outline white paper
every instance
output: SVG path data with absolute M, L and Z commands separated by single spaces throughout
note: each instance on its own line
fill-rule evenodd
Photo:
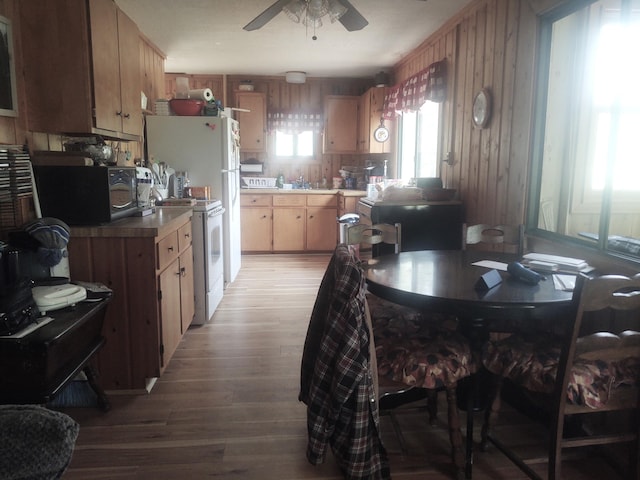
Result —
M 477 266 L 504 271 L 507 271 L 507 265 L 506 263 L 488 260 L 483 260 L 472 263 L 472 265 Z
M 557 290 L 568 291 L 572 291 L 575 287 L 576 277 L 575 275 L 561 274 L 553 274 L 554 285 Z

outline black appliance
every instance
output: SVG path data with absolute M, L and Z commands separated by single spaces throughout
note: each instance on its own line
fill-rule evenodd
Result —
M 34 165 L 34 172 L 42 216 L 58 218 L 70 225 L 93 225 L 106 223 L 135 214 L 138 210 L 136 184 L 136 167 L 98 166 L 60 166 Z
M 434 250 L 458 250 L 462 248 L 462 227 L 464 220 L 463 204 L 459 201 L 438 202 L 418 201 L 372 201 L 362 197 L 357 206 L 357 212 L 360 216 L 360 223 L 372 224 L 381 223 L 393 224 L 398 223 L 402 224 L 401 251 Z M 372 257 L 394 252 L 394 245 L 384 244 L 372 245 Z

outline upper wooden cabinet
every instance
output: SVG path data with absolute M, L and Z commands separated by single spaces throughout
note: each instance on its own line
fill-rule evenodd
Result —
M 374 133 L 379 126 L 380 128 L 386 89 L 385 87 L 373 87 L 366 92 L 360 97 L 359 108 L 358 152 L 363 153 L 390 153 L 391 149 L 391 141 L 389 138 L 384 142 L 378 142 L 374 137 Z M 387 121 L 384 126 L 390 130 L 391 128 L 390 123 L 392 122 Z
M 42 0 L 38 2 L 22 2 L 20 8 L 28 128 L 33 131 L 52 133 L 87 133 L 128 140 L 139 140 L 142 128 L 139 31 L 135 23 L 119 10 L 113 0 Z
M 325 96 L 324 109 L 324 153 L 357 153 L 358 127 L 358 109 L 360 97 L 356 96 L 332 96 Z
M 249 112 L 237 112 L 237 119 L 239 123 L 241 150 L 243 152 L 266 152 L 266 94 L 258 92 L 243 92 L 237 91 L 236 96 L 237 108 L 249 110 Z

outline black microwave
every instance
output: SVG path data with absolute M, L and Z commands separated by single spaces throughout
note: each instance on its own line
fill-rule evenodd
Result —
M 93 225 L 106 223 L 132 215 L 138 211 L 135 167 L 99 166 L 61 166 L 33 165 L 40 208 L 43 216 L 57 218 L 71 225 Z

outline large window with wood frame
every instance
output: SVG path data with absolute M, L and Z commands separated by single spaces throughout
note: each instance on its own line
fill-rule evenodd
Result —
M 528 225 L 551 237 L 560 237 L 614 254 L 640 259 L 640 63 L 635 60 L 634 47 L 640 43 L 640 0 L 600 0 L 585 5 L 584 1 L 565 5 L 562 12 L 545 17 L 542 22 L 534 146 L 534 172 Z

